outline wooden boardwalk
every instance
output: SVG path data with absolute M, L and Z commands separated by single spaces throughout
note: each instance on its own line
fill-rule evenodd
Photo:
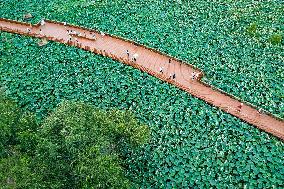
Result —
M 257 127 L 282 139 L 284 139 L 284 121 L 268 113 L 261 112 L 251 105 L 247 103 L 241 102 L 234 97 L 220 90 L 216 89 L 209 85 L 200 81 L 203 75 L 202 71 L 175 58 L 169 56 L 147 47 L 143 46 L 131 41 L 97 31 L 52 21 L 45 21 L 36 25 L 33 25 L 5 19 L 0 19 L 0 30 L 12 33 L 47 39 L 74 46 L 108 57 L 139 69 L 164 81 L 172 84 L 186 91 L 196 97 L 205 101 L 214 106 L 218 107 L 224 111 L 241 119 Z

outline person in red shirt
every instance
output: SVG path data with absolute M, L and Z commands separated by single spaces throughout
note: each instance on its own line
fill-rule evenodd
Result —
M 237 106 L 237 110 L 240 112 L 243 106 L 243 103 L 239 103 L 241 104 Z

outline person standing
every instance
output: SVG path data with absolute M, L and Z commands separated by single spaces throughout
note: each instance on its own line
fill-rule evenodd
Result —
M 42 21 L 41 19 L 40 25 L 42 26 L 46 25 L 45 24 L 44 18 Z
M 127 57 L 129 60 L 130 56 L 129 50 L 126 50 Z
M 263 114 L 264 112 L 265 111 L 261 108 L 259 108 L 258 111 L 259 114 Z
M 133 61 L 136 62 L 139 55 L 136 53 L 133 55 Z
M 201 76 L 201 72 L 198 72 L 196 75 L 196 79 L 197 79 Z
M 194 80 L 196 76 L 196 73 L 194 72 L 192 72 L 191 77 L 192 80 Z
M 237 106 L 237 109 L 240 113 L 241 109 L 242 111 L 243 103 L 239 103 L 241 104 Z
M 92 37 L 95 41 L 96 39 L 96 34 L 93 34 Z

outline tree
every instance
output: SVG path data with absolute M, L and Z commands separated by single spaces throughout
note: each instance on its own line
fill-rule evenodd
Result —
M 146 142 L 149 136 L 149 131 L 147 126 L 140 124 L 130 112 L 125 112 L 114 110 L 106 112 L 96 109 L 92 106 L 83 103 L 65 102 L 58 107 L 43 123 L 40 132 L 41 135 L 37 150 L 37 158 L 36 162 L 40 164 L 36 166 L 43 177 L 45 186 L 51 186 L 57 188 L 129 188 L 131 183 L 124 175 L 122 151 L 126 148 L 134 148 Z
M 13 101 L 9 99 L 2 93 L 0 93 L 0 183 L 1 187 L 6 188 L 24 188 L 28 186 L 35 186 L 31 188 L 36 188 L 36 182 L 33 181 L 37 179 L 37 175 L 35 175 L 29 167 L 30 162 L 31 158 L 29 157 L 33 152 L 35 148 L 36 144 L 36 138 L 34 134 L 34 129 L 38 126 L 36 122 L 35 117 L 31 114 L 22 112 L 18 106 Z
M 137 121 L 132 113 L 115 110 L 108 111 L 104 111 L 97 109 L 90 105 L 79 102 L 64 102 L 53 112 L 39 124 L 33 114 L 24 112 L 19 109 L 16 104 L 2 95 L 0 99 L 0 146 L 1 150 L 0 161 L 0 183 L 3 188 L 40 188 L 44 187 L 49 188 L 127 188 L 131 187 L 131 183 L 125 176 L 125 171 L 123 157 L 125 151 L 138 147 L 147 141 L 149 137 L 149 130 L 147 126 L 141 124 Z

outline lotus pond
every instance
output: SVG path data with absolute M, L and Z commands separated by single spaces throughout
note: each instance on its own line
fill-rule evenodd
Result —
M 196 0 L 192 1 L 178 0 L 171 1 L 165 0 L 117 0 L 113 1 L 109 0 L 92 1 L 88 0 L 68 0 L 64 1 L 58 0 L 21 0 L 1 0 L 0 16 L 23 21 L 23 15 L 29 13 L 33 15 L 32 19 L 26 21 L 36 23 L 43 18 L 60 21 L 93 28 L 131 39 L 182 59 L 201 68 L 206 74 L 205 81 L 227 92 L 266 110 L 284 119 L 284 47 L 283 43 L 284 21 L 284 5 L 282 0 L 261 1 L 245 0 L 240 1 L 232 0 L 221 1 L 217 0 Z
M 188 186 L 202 188 L 207 187 L 231 188 L 246 187 L 250 188 L 261 187 L 278 187 L 283 186 L 284 174 L 283 158 L 284 148 L 284 143 L 273 137 L 241 121 L 170 85 L 164 83 L 153 77 L 120 63 L 82 50 L 51 42 L 45 46 L 39 47 L 36 39 L 4 33 L 0 34 L 1 44 L 0 81 L 10 97 L 14 98 L 24 109 L 36 112 L 40 118 L 45 115 L 64 99 L 85 101 L 90 102 L 96 106 L 105 109 L 115 107 L 121 109 L 130 109 L 136 113 L 138 119 L 150 126 L 152 133 L 152 140 L 141 149 L 131 152 L 128 157 L 128 175 L 132 181 L 142 188 L 154 188 L 163 187 L 173 188 L 182 187 L 187 188 Z
M 128 163 L 128 175 L 132 181 L 142 188 L 207 188 L 211 187 L 224 188 L 281 188 L 284 184 L 284 143 L 277 139 L 235 118 L 176 88 L 146 74 L 117 62 L 82 50 L 51 42 L 40 48 L 35 39 L 4 33 L 0 33 L 0 81 L 10 97 L 14 98 L 24 109 L 36 112 L 39 118 L 45 115 L 64 99 L 82 100 L 104 109 L 115 107 L 121 109 L 132 109 L 140 121 L 150 126 L 152 133 L 152 140 L 142 148 L 129 154 Z M 43 18 L 60 21 L 66 21 L 73 24 L 94 28 L 134 40 L 187 61 L 201 68 L 206 74 L 205 81 L 225 91 L 265 109 L 283 118 L 284 113 L 283 86 L 284 88 L 283 42 L 272 44 L 270 40 L 273 34 L 282 36 L 284 23 L 283 6 L 279 0 L 257 2 L 249 0 L 237 1 L 231 0 L 225 1 L 194 1 L 136 0 L 96 1 L 80 0 L 76 1 L 68 0 L 64 1 L 54 0 L 29 1 L 5 0 L 0 2 L 0 16 L 23 21 L 23 14 L 30 13 L 35 17 L 27 21 L 35 23 Z

